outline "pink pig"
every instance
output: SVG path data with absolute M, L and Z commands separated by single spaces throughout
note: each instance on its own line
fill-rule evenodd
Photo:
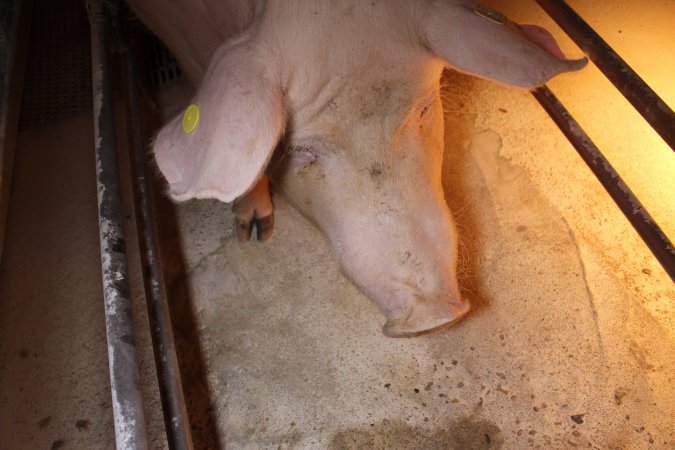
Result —
M 196 130 L 185 132 L 182 114 L 163 127 L 154 142 L 154 153 L 160 170 L 168 182 L 170 196 L 177 201 L 206 197 L 234 203 L 240 240 L 249 239 L 252 225 L 257 222 L 259 238 L 271 234 L 273 209 L 266 174 L 300 212 L 318 226 L 329 239 L 345 274 L 382 309 L 387 319 L 383 331 L 386 336 L 410 336 L 457 320 L 469 311 L 469 303 L 462 298 L 456 277 L 457 236 L 442 188 L 443 117 L 439 80 L 445 67 L 519 87 L 534 88 L 559 73 L 581 69 L 587 60 L 566 60 L 550 34 L 537 26 L 514 24 L 497 12 L 465 0 L 253 0 L 247 1 L 185 0 L 132 0 L 132 5 L 142 20 L 164 40 L 198 90 L 192 102 L 201 110 Z

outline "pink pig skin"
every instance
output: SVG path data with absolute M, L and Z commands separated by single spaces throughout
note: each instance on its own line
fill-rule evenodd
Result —
M 322 230 L 332 245 L 344 271 L 381 309 L 388 318 L 383 331 L 387 336 L 411 336 L 457 320 L 469 311 L 469 303 L 461 297 L 456 277 L 457 237 L 441 184 L 443 117 L 438 81 L 445 67 L 518 87 L 534 88 L 559 73 L 581 69 L 587 60 L 566 60 L 550 34 L 537 26 L 496 23 L 476 14 L 472 1 L 393 0 L 355 1 L 317 0 L 220 1 L 210 0 L 131 0 L 131 4 L 141 19 L 163 39 L 174 53 L 198 92 L 193 100 L 201 109 L 200 123 L 194 132 L 187 134 L 182 130 L 180 116 L 166 124 L 155 139 L 154 150 L 160 171 L 166 176 L 173 199 L 214 198 L 230 203 L 252 191 L 265 172 L 296 208 Z M 253 217 L 255 210 L 246 205 L 239 207 Z M 261 184 L 253 191 L 259 199 Z

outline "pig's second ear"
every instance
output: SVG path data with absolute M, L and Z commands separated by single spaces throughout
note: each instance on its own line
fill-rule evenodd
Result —
M 234 47 L 220 47 L 214 55 L 195 98 L 185 112 L 170 122 L 160 131 L 155 142 L 155 154 L 159 167 L 169 182 L 172 196 L 175 200 L 186 200 L 192 198 L 214 198 L 224 202 L 231 202 L 251 189 L 263 173 L 286 125 L 281 88 L 276 76 L 273 63 L 265 59 L 260 49 L 245 43 Z
M 429 6 L 422 20 L 426 43 L 433 53 L 446 61 L 449 66 L 457 70 L 477 76 L 515 86 L 531 88 L 541 85 L 551 78 L 561 73 L 578 70 L 586 65 L 588 59 L 566 60 L 551 34 L 542 28 L 530 25 L 522 26 L 511 22 L 498 12 L 469 1 L 457 1 L 439 0 L 429 2 Z

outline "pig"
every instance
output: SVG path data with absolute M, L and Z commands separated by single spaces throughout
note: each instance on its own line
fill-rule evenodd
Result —
M 389 337 L 413 336 L 457 321 L 471 309 L 468 301 L 462 297 L 456 276 L 457 236 L 441 183 L 444 123 L 440 92 L 440 77 L 445 67 L 515 87 L 533 89 L 560 73 L 580 70 L 587 59 L 566 59 L 549 32 L 537 26 L 516 24 L 497 11 L 467 0 L 174 0 L 131 0 L 132 8 L 174 53 L 196 91 L 188 113 L 178 115 L 161 129 L 152 144 L 156 162 L 168 185 L 168 194 L 176 201 L 210 198 L 233 203 L 239 240 L 248 240 L 255 223 L 260 240 L 270 237 L 273 227 L 273 206 L 269 191 L 269 181 L 329 239 L 344 274 L 377 304 L 387 318 L 382 332 Z

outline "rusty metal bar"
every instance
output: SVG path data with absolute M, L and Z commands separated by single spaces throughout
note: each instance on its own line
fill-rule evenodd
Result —
M 181 380 L 163 274 L 154 225 L 150 185 L 148 179 L 145 148 L 143 136 L 141 117 L 139 80 L 133 43 L 128 38 L 126 58 L 128 88 L 129 120 L 132 137 L 131 155 L 135 200 L 136 220 L 145 289 L 145 293 L 162 404 L 168 445 L 171 450 L 192 450 L 193 446 L 186 405 Z
M 673 150 L 675 152 L 675 113 L 609 45 L 563 0 L 535 0 L 588 56 L 591 60 L 605 75 Z
M 545 86 L 534 90 L 533 94 L 572 144 L 632 225 L 660 263 L 673 281 L 675 281 L 675 249 L 669 239 L 603 155 L 576 121 L 549 89 Z
M 106 328 L 116 446 L 117 450 L 146 450 L 148 446 L 146 425 L 140 386 L 139 368 L 134 339 L 132 313 L 123 225 L 114 118 L 110 73 L 107 55 L 110 22 L 108 12 L 109 4 L 103 0 L 90 0 L 91 43 L 96 165 L 100 239 Z

